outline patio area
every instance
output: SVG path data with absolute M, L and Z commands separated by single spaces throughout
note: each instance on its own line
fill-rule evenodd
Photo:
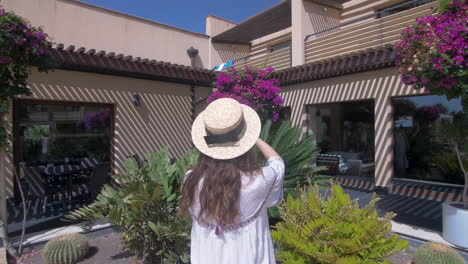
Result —
M 393 220 L 400 223 L 423 228 L 438 232 L 442 232 L 442 204 L 447 201 L 461 201 L 463 189 L 462 187 L 434 183 L 422 182 L 400 179 L 393 179 L 392 186 L 387 194 L 378 195 L 380 199 L 377 203 L 379 213 L 382 217 L 386 212 L 395 212 L 397 215 Z M 354 199 L 358 199 L 361 206 L 366 204 L 371 200 L 375 182 L 373 178 L 352 176 L 335 176 L 333 180 L 345 188 L 348 194 Z

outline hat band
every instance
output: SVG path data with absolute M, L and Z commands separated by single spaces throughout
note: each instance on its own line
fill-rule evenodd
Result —
M 207 145 L 220 144 L 227 143 L 238 142 L 245 129 L 245 122 L 243 118 L 240 123 L 235 129 L 223 134 L 214 134 L 206 130 L 207 136 L 204 136 L 205 141 Z

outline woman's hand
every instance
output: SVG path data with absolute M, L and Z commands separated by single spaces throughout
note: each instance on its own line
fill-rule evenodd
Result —
M 256 142 L 257 147 L 258 147 L 267 160 L 274 157 L 278 157 L 278 158 L 282 159 L 280 156 L 272 147 L 262 140 L 263 139 L 258 138 Z

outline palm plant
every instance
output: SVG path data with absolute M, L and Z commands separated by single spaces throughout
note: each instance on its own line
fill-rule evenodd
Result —
M 320 151 L 316 145 L 312 136 L 304 136 L 301 132 L 300 127 L 293 127 L 291 121 L 281 121 L 273 123 L 271 120 L 267 120 L 263 126 L 261 131 L 260 138 L 269 144 L 275 149 L 285 162 L 286 168 L 283 185 L 285 196 L 297 196 L 297 187 L 302 186 L 309 182 L 313 182 L 318 185 L 328 184 L 330 178 L 326 176 L 315 176 L 316 173 L 323 169 L 322 167 L 316 167 L 312 165 Z M 274 224 L 280 221 L 281 218 L 277 208 L 269 208 L 270 223 Z
M 298 186 L 302 186 L 308 182 L 311 176 L 324 168 L 318 167 L 314 167 L 313 164 L 319 152 L 312 136 L 304 136 L 301 132 L 300 127 L 293 127 L 291 121 L 282 121 L 278 124 L 273 125 L 272 121 L 268 119 L 263 126 L 260 136 L 260 138 L 272 146 L 284 160 L 286 167 L 284 181 L 283 185 L 285 189 L 293 189 Z
M 191 150 L 173 164 L 168 150 L 164 148 L 161 152 L 149 154 L 147 163 L 146 161 L 141 168 L 135 159 L 126 160 L 127 173 L 114 176 L 112 178 L 120 183 L 115 186 L 105 185 L 95 202 L 85 207 L 76 210 L 66 217 L 71 220 L 84 220 L 83 225 L 89 226 L 89 224 L 97 220 L 102 220 L 112 223 L 121 229 L 123 233 L 121 238 L 124 249 L 133 253 L 146 263 L 189 263 L 189 242 L 190 220 L 180 216 L 177 212 L 178 201 L 181 197 L 180 189 L 183 177 L 189 167 L 195 164 L 198 158 L 198 151 Z

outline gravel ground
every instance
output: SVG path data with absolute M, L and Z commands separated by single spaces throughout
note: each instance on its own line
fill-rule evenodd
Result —
M 78 263 L 81 264 L 133 264 L 140 263 L 132 256 L 123 252 L 120 241 L 120 233 L 112 229 L 103 230 L 86 234 L 89 239 L 90 245 L 90 252 L 86 259 Z M 44 263 L 42 259 L 41 250 L 44 244 L 35 246 L 34 248 L 28 248 L 29 253 L 27 254 L 25 259 L 16 263 L 20 264 L 42 264 Z
M 120 233 L 112 229 L 108 229 L 86 234 L 89 239 L 91 248 L 90 253 L 87 258 L 79 263 L 82 264 L 141 264 L 133 256 L 123 253 L 120 242 Z M 41 254 L 41 250 L 44 244 L 38 245 L 33 248 L 28 248 L 29 253 L 27 254 L 25 259 L 16 263 L 21 264 L 44 264 Z M 387 258 L 395 264 L 407 264 L 411 263 L 411 257 L 408 252 L 411 248 L 407 251 L 399 253 Z M 419 245 L 412 242 L 412 246 L 415 245 Z

